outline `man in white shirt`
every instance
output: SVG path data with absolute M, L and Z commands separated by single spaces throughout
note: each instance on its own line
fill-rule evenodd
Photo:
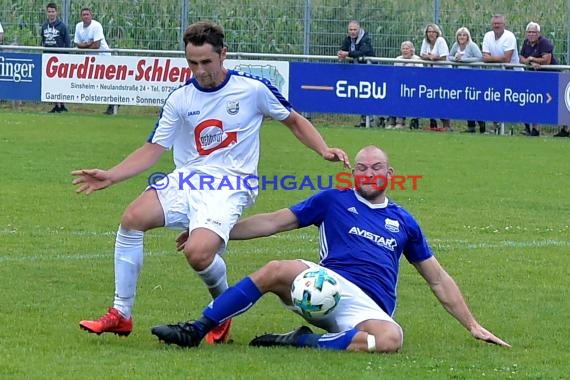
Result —
M 3 44 L 4 32 L 1 22 L 0 24 L 0 45 Z
M 80 22 L 76 25 L 75 32 L 74 42 L 78 49 L 92 49 L 104 51 L 108 51 L 109 47 L 105 39 L 102 25 L 97 21 L 92 19 L 92 12 L 90 8 L 84 7 L 81 11 L 82 22 Z M 110 53 L 102 53 L 105 55 L 110 55 Z
M 517 43 L 515 35 L 510 31 L 505 29 L 506 20 L 504 15 L 497 14 L 492 17 L 491 25 L 493 29 L 486 33 L 483 40 L 482 47 L 483 62 L 490 63 L 504 63 L 519 64 L 519 57 Z M 503 134 L 504 124 L 495 121 L 494 123 L 495 131 Z M 514 70 L 523 70 L 520 68 L 514 68 Z
M 81 9 L 81 14 L 82 22 L 77 23 L 75 30 L 74 42 L 77 48 L 82 49 L 92 49 L 102 51 L 101 55 L 111 55 L 110 50 L 105 38 L 102 25 L 97 21 L 93 19 L 91 8 L 85 7 Z M 107 109 L 104 113 L 111 115 L 116 113 L 116 109 L 114 105 L 108 105 Z
M 489 63 L 506 63 L 519 64 L 519 58 L 516 37 L 511 31 L 505 29 L 505 16 L 498 14 L 492 17 L 492 30 L 485 34 L 482 45 L 483 61 Z

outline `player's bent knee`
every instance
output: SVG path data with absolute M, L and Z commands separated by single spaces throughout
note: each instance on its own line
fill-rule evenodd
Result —
M 290 275 L 288 274 L 291 269 L 287 263 L 289 261 L 276 260 L 272 260 L 255 272 L 250 276 L 256 285 L 261 289 L 265 291 L 271 291 L 279 293 L 280 289 L 284 287 L 288 289 L 290 288 Z
M 213 261 L 217 252 L 220 248 L 223 241 L 217 234 L 209 230 L 199 228 L 192 231 L 184 246 L 183 252 L 188 262 L 194 269 L 199 271 L 207 268 Z
M 400 326 L 393 321 L 387 320 L 375 320 L 373 319 L 362 322 L 356 327 L 366 333 L 374 337 L 374 346 L 372 346 L 372 342 L 365 337 L 360 339 L 360 349 L 364 351 L 365 345 L 369 352 L 390 353 L 397 352 L 401 349 L 403 342 L 403 332 Z
M 374 335 L 375 341 L 375 352 L 386 353 L 396 353 L 401 349 L 403 341 L 403 337 L 400 328 L 396 329 L 390 329 L 380 334 Z
M 140 221 L 141 219 L 137 212 L 131 208 L 127 208 L 124 212 L 121 219 L 121 225 L 125 228 L 131 230 L 143 230 Z
M 183 250 L 183 252 L 189 264 L 196 270 L 202 270 L 209 266 L 211 263 L 215 254 L 215 252 L 208 251 L 195 246 L 190 244 L 186 244 Z
M 282 261 L 278 260 L 271 260 L 266 264 L 254 273 L 251 276 L 255 278 L 265 282 L 273 282 L 278 280 L 279 276 L 282 272 L 283 268 Z
M 127 207 L 122 216 L 121 221 L 121 225 L 125 228 L 134 230 L 145 231 L 154 228 L 164 226 L 164 212 L 156 194 L 156 190 L 152 189 L 144 192 Z
M 271 260 L 261 268 L 262 270 L 268 274 L 277 274 L 281 272 L 283 264 L 283 261 L 279 260 Z
M 124 228 L 133 230 L 146 231 L 155 228 L 164 226 L 164 214 L 162 213 L 162 209 L 158 208 L 146 207 L 145 204 L 139 203 L 133 203 L 123 213 L 121 220 L 121 224 Z

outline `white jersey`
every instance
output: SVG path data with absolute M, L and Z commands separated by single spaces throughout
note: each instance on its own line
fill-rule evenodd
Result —
M 221 85 L 212 89 L 203 89 L 193 77 L 182 86 L 172 92 L 166 100 L 154 130 L 147 141 L 173 150 L 174 163 L 178 171 L 203 173 L 216 177 L 257 175 L 257 168 L 259 157 L 259 140 L 260 128 L 265 115 L 277 120 L 283 120 L 288 117 L 291 111 L 291 105 L 269 81 L 245 73 L 229 70 L 227 76 Z
M 83 22 L 80 22 L 76 25 L 74 39 L 74 43 L 76 44 L 92 40 L 93 41 L 100 41 L 100 46 L 99 50 L 104 51 L 108 51 L 109 47 L 106 41 L 104 34 L 102 25 L 98 21 L 92 20 L 90 24 L 85 28 Z M 110 55 L 110 53 L 104 53 L 101 55 Z

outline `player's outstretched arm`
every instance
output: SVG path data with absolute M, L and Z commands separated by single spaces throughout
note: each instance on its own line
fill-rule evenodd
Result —
M 70 172 L 72 173 L 70 174 L 76 178 L 72 181 L 72 184 L 77 186 L 75 191 L 78 193 L 84 193 L 88 195 L 93 192 L 99 190 L 109 187 L 113 183 L 110 179 L 109 171 L 98 169 L 83 169 Z
M 293 110 L 288 117 L 282 121 L 302 143 L 319 154 L 325 159 L 329 161 L 341 161 L 346 168 L 350 168 L 350 161 L 346 153 L 341 148 L 330 148 L 316 129 L 305 117 Z
M 111 169 L 107 170 L 95 169 L 84 169 L 72 171 L 70 174 L 76 178 L 71 182 L 77 186 L 76 193 L 84 193 L 87 195 L 95 191 L 104 189 L 116 183 L 134 176 L 146 170 L 156 163 L 166 149 L 161 146 L 153 143 L 147 143 L 134 151 L 120 163 Z
M 451 276 L 442 267 L 435 257 L 433 257 L 418 263 L 414 263 L 415 267 L 428 283 L 433 292 L 445 309 L 459 321 L 471 334 L 475 338 L 487 342 L 507 347 L 511 347 L 508 343 L 499 338 L 487 330 L 477 322 L 468 307 L 459 288 Z
M 298 228 L 298 220 L 291 210 L 287 208 L 270 213 L 258 214 L 241 220 L 234 226 L 230 232 L 230 240 L 245 240 L 272 235 L 281 232 L 292 230 Z M 176 245 L 177 251 L 182 251 L 189 235 L 188 231 L 183 231 L 176 239 Z
M 490 343 L 495 344 L 506 347 L 511 347 L 511 345 L 506 342 L 493 334 L 482 326 L 478 325 L 470 331 L 474 338 Z
M 281 232 L 292 230 L 299 227 L 298 220 L 295 214 L 290 209 L 286 208 L 274 212 L 255 215 L 241 220 L 234 226 L 230 232 L 230 240 L 244 240 L 267 236 L 269 236 Z

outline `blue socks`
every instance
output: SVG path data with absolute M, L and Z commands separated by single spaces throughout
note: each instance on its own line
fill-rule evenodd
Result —
M 235 285 L 229 288 L 216 298 L 204 309 L 202 317 L 194 322 L 193 325 L 202 337 L 221 323 L 227 320 L 245 312 L 249 309 L 261 298 L 262 294 L 250 277 L 245 277 Z M 309 347 L 333 350 L 346 350 L 359 330 L 354 328 L 349 330 L 337 333 L 313 334 L 306 334 L 299 337 L 295 345 L 298 347 Z
M 299 347 L 309 347 L 333 350 L 346 350 L 352 341 L 353 337 L 360 331 L 355 328 L 353 329 L 337 333 L 313 334 L 309 334 L 301 335 L 298 340 L 296 346 Z
M 261 298 L 262 294 L 253 282 L 250 277 L 245 277 L 235 285 L 229 288 L 221 294 L 215 299 L 204 309 L 202 318 L 193 323 L 196 329 L 205 335 L 211 330 L 226 320 L 243 313 L 249 309 Z

